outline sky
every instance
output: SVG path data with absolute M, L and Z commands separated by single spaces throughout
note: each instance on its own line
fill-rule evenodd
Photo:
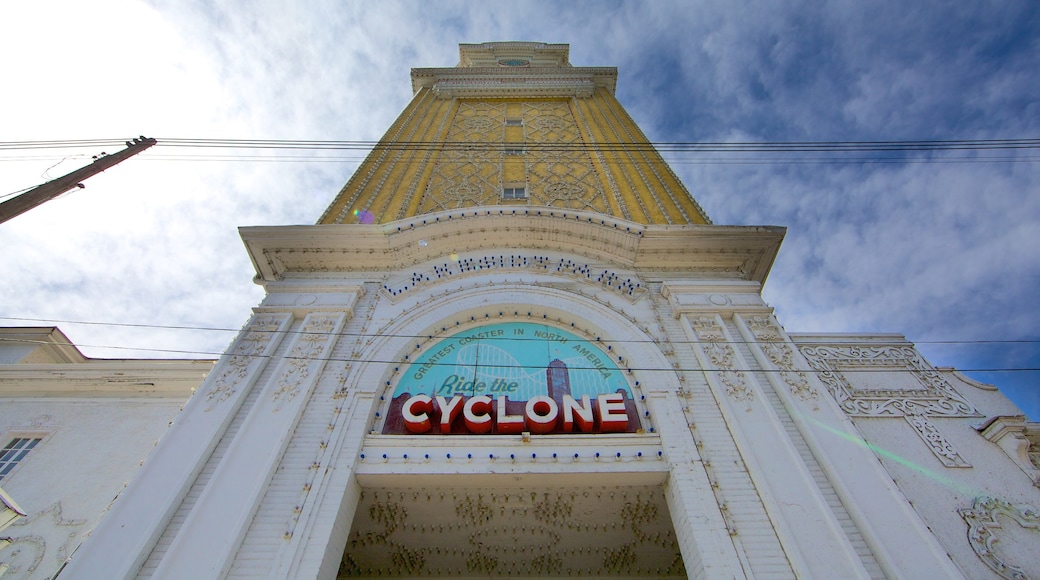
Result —
M 652 142 L 745 142 L 1040 139 L 1040 4 L 1030 0 L 975 1 L 679 2 L 447 2 L 245 1 L 40 0 L 0 3 L 0 142 L 154 136 L 160 145 L 86 181 L 85 186 L 0 226 L 0 326 L 58 325 L 89 357 L 217 357 L 263 296 L 237 230 L 239 226 L 312 224 L 361 162 L 363 152 L 286 152 L 179 149 L 162 145 L 163 138 L 377 140 L 410 100 L 409 68 L 456 65 L 459 44 L 503 40 L 569 43 L 573 65 L 619 67 L 617 96 Z M 1040 339 L 1040 250 L 1040 156 L 1035 149 L 821 154 L 668 154 L 666 159 L 716 224 L 785 225 L 788 234 L 763 293 L 788 332 L 903 333 L 937 366 L 957 366 L 976 379 L 996 384 L 1035 420 L 1040 420 L 1040 371 Z M 0 149 L 0 196 L 34 186 L 87 164 L 99 149 Z

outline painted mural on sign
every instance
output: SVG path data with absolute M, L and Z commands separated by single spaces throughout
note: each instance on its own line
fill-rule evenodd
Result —
M 562 329 L 531 323 L 512 322 L 486 325 L 447 337 L 426 348 L 403 373 L 393 395 L 382 432 L 386 434 L 541 433 L 637 432 L 641 426 L 631 390 L 622 372 L 612 360 L 610 354 L 586 339 Z

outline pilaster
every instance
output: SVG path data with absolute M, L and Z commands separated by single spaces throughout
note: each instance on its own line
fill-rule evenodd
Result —
M 193 508 L 155 573 L 154 578 L 218 578 L 225 574 L 254 514 L 264 490 L 291 436 L 312 389 L 325 365 L 346 318 L 344 313 L 308 313 L 295 336 L 287 354 L 267 384 L 213 475 L 212 479 Z
M 135 575 L 242 404 L 247 394 L 269 362 L 269 354 L 275 350 L 285 335 L 292 320 L 291 313 L 256 313 L 245 326 L 227 352 L 190 400 L 131 483 L 65 569 L 64 573 L 75 578 L 129 578 Z
M 734 578 L 747 577 L 731 537 L 732 529 L 726 522 L 716 498 L 713 488 L 682 411 L 684 402 L 675 392 L 666 390 L 647 390 L 647 403 L 654 415 L 669 465 L 669 478 L 664 489 L 671 517 L 688 575 L 692 578 Z
M 762 390 L 769 386 L 759 384 L 748 361 L 744 360 L 736 345 L 739 339 L 731 336 L 719 311 L 733 312 L 766 308 L 751 284 L 665 284 L 666 293 L 690 340 L 694 343 L 697 358 L 754 481 L 792 568 L 799 577 L 867 578 L 868 574 L 782 425 L 774 410 L 768 403 Z

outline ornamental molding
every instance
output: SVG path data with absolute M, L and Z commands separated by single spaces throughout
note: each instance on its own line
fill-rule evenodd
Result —
M 530 575 L 553 577 L 587 576 L 604 577 L 686 577 L 678 542 L 670 527 L 666 501 L 661 489 L 649 486 L 551 488 L 533 485 L 525 488 L 495 488 L 433 489 L 369 488 L 362 490 L 339 572 L 339 577 L 386 575 L 400 577 L 460 575 L 486 577 Z M 416 543 L 421 534 L 432 534 L 437 541 Z
M 534 64 L 530 66 L 498 66 L 455 68 L 412 68 L 411 81 L 413 94 L 424 88 L 429 89 L 440 98 L 477 97 L 514 97 L 529 94 L 564 97 L 587 97 L 592 95 L 597 88 L 604 88 L 613 95 L 616 89 L 617 77 L 617 67 L 541 67 Z
M 925 415 L 905 415 L 904 417 L 907 422 L 928 446 L 933 453 L 946 468 L 968 468 L 973 467 L 962 458 L 950 442 L 946 439 L 935 425 Z
M 736 401 L 751 403 L 754 399 L 754 393 L 748 385 L 747 378 L 742 370 L 738 370 L 736 366 L 737 353 L 729 341 L 721 324 L 714 317 L 703 316 L 687 318 L 698 339 L 698 347 L 713 367 L 719 371 L 715 374 L 724 387 L 727 396 Z
M 261 366 L 258 361 L 268 356 L 268 350 L 272 342 L 288 322 L 291 315 L 286 313 L 279 315 L 266 315 L 256 316 L 245 329 L 222 370 L 213 382 L 213 386 L 206 394 L 207 412 L 234 395 L 243 381 L 257 366 Z
M 762 315 L 756 315 L 741 319 L 752 334 L 762 352 L 779 371 L 779 375 L 794 396 L 804 402 L 818 399 L 818 393 L 812 385 L 806 372 L 797 369 L 794 349 L 784 336 L 779 326 L 772 316 Z
M 277 387 L 272 394 L 273 412 L 279 411 L 283 404 L 294 399 L 314 370 L 312 364 L 330 350 L 336 339 L 335 331 L 344 317 L 340 315 L 309 315 L 305 321 L 296 342 L 286 357 L 287 362 L 277 382 Z
M 552 258 L 525 252 L 507 254 L 503 252 L 479 255 L 468 254 L 458 255 L 441 263 L 414 270 L 407 275 L 394 275 L 383 284 L 383 295 L 394 302 L 419 292 L 427 291 L 438 283 L 481 275 L 518 273 L 562 277 L 587 284 L 591 288 L 602 289 L 633 303 L 647 294 L 647 285 L 634 271 L 597 265 L 566 257 Z M 514 280 L 502 280 L 500 284 L 537 284 L 537 282 Z
M 727 279 L 764 282 L 775 259 L 785 232 L 784 228 L 744 226 L 688 225 L 683 226 L 645 225 L 584 211 L 535 206 L 515 209 L 499 206 L 440 211 L 384 224 L 327 224 L 308 226 L 258 226 L 239 229 L 257 271 L 256 282 L 263 284 L 281 280 L 294 273 L 316 273 L 325 276 L 337 273 L 383 271 L 407 268 L 428 261 L 442 260 L 454 252 L 515 250 L 552 250 L 585 256 L 591 261 L 664 272 L 713 272 Z
M 912 416 L 977 417 L 981 416 L 972 404 L 956 391 L 947 379 L 919 355 L 913 345 L 906 344 L 798 344 L 801 353 L 842 409 L 850 416 Z M 871 371 L 905 371 L 919 383 L 921 389 L 856 389 L 848 379 L 847 374 Z
M 980 425 L 975 427 L 982 437 L 1000 447 L 1030 479 L 1035 486 L 1040 487 L 1040 423 L 1029 422 L 1023 414 L 1013 416 L 996 416 L 988 419 Z
M 990 569 L 1003 578 L 1010 580 L 1026 580 L 1028 577 L 1022 568 L 1001 555 L 999 548 L 1000 538 L 1007 533 L 999 517 L 1003 516 L 1004 521 L 1011 520 L 1030 533 L 1032 539 L 1031 554 L 1040 553 L 1040 515 L 1035 508 L 1027 505 L 1015 505 L 1007 501 L 995 498 L 982 496 L 975 499 L 972 507 L 958 510 L 968 526 L 967 534 L 968 542 L 977 555 Z
M 5 531 L 10 534 L 10 545 L 0 551 L 0 561 L 6 562 L 10 566 L 7 570 L 11 578 L 22 578 L 32 576 L 44 562 L 50 548 L 54 548 L 51 559 L 55 571 L 61 566 L 78 544 L 79 529 L 87 523 L 87 519 L 64 519 L 61 501 L 57 501 L 49 507 L 17 521 Z

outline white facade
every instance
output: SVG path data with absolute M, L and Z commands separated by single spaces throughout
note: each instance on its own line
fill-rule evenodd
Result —
M 930 366 L 901 336 L 789 336 L 775 321 L 753 274 L 771 261 L 782 231 L 760 228 L 654 227 L 606 222 L 592 225 L 568 211 L 551 216 L 468 214 L 426 225 L 254 228 L 242 232 L 256 262 L 280 265 L 281 275 L 264 277 L 269 295 L 107 517 L 66 571 L 74 577 L 336 577 L 337 573 L 392 576 L 502 573 L 537 572 L 552 575 L 739 577 L 995 577 L 1037 565 L 1036 468 L 1027 458 L 1035 428 L 995 389 Z M 532 320 L 602 339 L 603 351 L 622 358 L 645 420 L 643 434 L 420 436 L 378 434 L 391 389 L 412 357 L 439 335 L 501 319 Z M 419 239 L 479 239 L 489 250 L 458 252 L 459 262 L 508 253 L 576 261 L 638 281 L 644 293 L 634 297 L 603 284 L 581 283 L 555 269 L 487 268 L 411 285 L 412 276 L 444 261 L 428 259 Z M 514 524 L 577 549 L 564 553 L 543 541 L 529 548 L 544 551 L 535 571 L 529 554 L 481 554 L 467 538 L 465 510 L 483 510 L 502 523 L 478 528 L 490 539 Z M 655 547 L 617 521 L 626 515 L 623 495 L 643 493 L 646 511 L 665 506 L 674 531 Z M 539 508 L 539 499 L 570 510 L 571 526 L 524 515 Z M 380 237 L 392 250 L 382 269 L 367 268 L 367 246 Z M 333 255 L 365 272 L 318 272 L 316 256 Z M 682 568 L 638 557 L 673 545 L 682 555 Z M 504 232 L 541 231 L 557 250 L 538 240 L 517 242 Z M 422 538 L 427 526 L 463 549 Z M 755 247 L 735 261 L 720 245 Z M 598 495 L 595 513 L 579 513 L 585 496 Z M 388 529 L 385 514 L 412 514 Z M 599 237 L 619 237 L 618 243 L 592 248 Z M 384 539 L 366 545 L 363 529 Z M 662 512 L 646 525 L 660 527 Z
M 146 460 L 62 572 L 61 578 L 296 578 L 461 576 L 772 578 L 1016 578 L 1040 575 L 1039 429 L 994 388 L 930 365 L 902 336 L 789 335 L 760 296 L 785 232 L 778 227 L 728 226 L 638 222 L 587 209 L 601 171 L 617 169 L 599 160 L 572 186 L 552 189 L 554 207 L 512 198 L 497 205 L 460 206 L 475 193 L 441 166 L 431 173 L 449 190 L 439 198 L 414 180 L 409 186 L 433 206 L 461 205 L 376 223 L 243 228 L 242 235 L 266 295 L 231 346 L 177 416 Z M 522 432 L 473 435 L 483 416 L 474 403 L 482 368 L 503 369 L 498 386 L 539 374 L 508 357 L 529 325 L 538 325 L 550 365 L 566 361 L 573 344 L 594 369 L 618 378 L 632 405 L 623 430 L 539 434 L 529 399 Z M 419 110 L 447 109 L 438 99 L 557 98 L 559 114 L 537 113 L 541 135 L 561 134 L 574 99 L 592 99 L 612 83 L 611 69 L 568 69 L 566 45 L 508 43 L 466 46 L 459 69 L 412 71 L 418 96 L 394 130 L 401 130 Z M 419 400 L 411 383 L 453 350 L 447 341 L 488 341 L 493 348 L 474 350 L 472 392 L 456 422 L 447 401 Z M 608 182 L 614 208 L 627 202 L 653 215 L 654 184 L 667 182 L 650 162 L 632 177 L 629 190 Z M 464 132 L 528 121 L 497 113 L 459 123 Z M 376 185 L 387 208 L 407 180 L 393 172 Z M 108 428 L 107 407 L 90 416 L 82 413 L 82 430 Z M 501 423 L 512 411 L 496 397 L 486 415 Z M 526 171 L 554 180 L 553 164 L 531 162 Z M 551 69 L 543 77 L 520 70 L 542 58 Z M 567 397 L 583 388 L 576 372 L 565 379 Z M 431 417 L 449 433 L 420 432 Z M 516 325 L 513 337 L 487 331 L 502 324 Z M 394 432 L 397 414 L 417 432 Z M 695 204 L 673 204 L 687 218 Z M 127 411 L 143 423 L 159 419 Z M 350 203 L 332 212 L 349 217 Z M 388 147 L 368 159 L 378 165 Z M 585 119 L 612 108 L 588 109 Z M 63 502 L 64 517 L 79 517 Z

